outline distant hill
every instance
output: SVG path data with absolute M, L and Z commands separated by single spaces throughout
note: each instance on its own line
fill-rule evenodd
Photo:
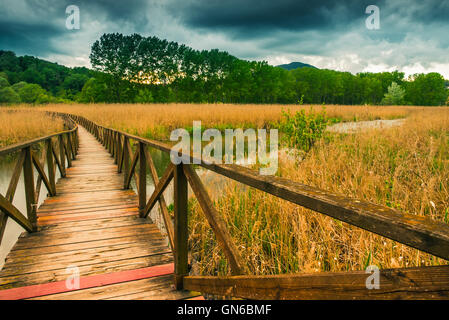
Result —
M 287 70 L 291 70 L 299 68 L 308 67 L 317 69 L 316 67 L 309 64 L 298 62 L 291 62 L 293 63 L 279 65 L 276 67 L 279 67 Z

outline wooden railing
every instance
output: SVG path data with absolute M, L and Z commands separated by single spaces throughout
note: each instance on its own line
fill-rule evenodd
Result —
M 48 113 L 50 116 L 62 118 L 65 126 L 68 130 L 32 140 L 22 143 L 11 145 L 0 149 L 0 157 L 8 155 L 19 154 L 15 164 L 7 191 L 5 195 L 0 194 L 0 245 L 2 241 L 8 217 L 12 219 L 16 222 L 28 232 L 33 232 L 37 231 L 37 222 L 36 211 L 42 184 L 43 182 L 48 192 L 48 196 L 55 196 L 57 192 L 56 189 L 56 168 L 58 169 L 61 177 L 66 177 L 66 161 L 69 168 L 77 155 L 78 145 L 78 126 L 69 116 L 62 114 Z M 13 205 L 13 201 L 22 171 L 25 189 L 26 207 L 26 214 L 23 213 Z M 37 150 L 42 149 L 40 160 L 38 154 L 33 148 Z M 36 169 L 38 174 L 35 182 L 34 169 Z M 47 167 L 47 174 L 44 170 L 45 164 Z
M 369 275 L 365 271 L 259 276 L 250 276 L 245 263 L 234 244 L 224 221 L 214 207 L 205 187 L 202 183 L 192 165 L 183 164 L 173 165 L 171 162 L 159 180 L 154 165 L 146 147 L 155 148 L 167 153 L 171 152 L 171 147 L 158 141 L 150 140 L 99 125 L 83 117 L 70 115 L 74 120 L 86 128 L 100 140 L 115 158 L 119 172 L 124 171 L 124 188 L 129 188 L 131 179 L 135 178 L 139 196 L 140 217 L 146 217 L 155 204 L 159 203 L 175 262 L 175 285 L 177 289 L 186 289 L 216 295 L 255 299 L 344 299 L 441 298 L 449 298 L 449 265 L 426 267 L 380 270 L 380 288 L 369 290 L 366 285 L 366 280 Z M 419 216 L 402 213 L 390 208 L 349 198 L 275 176 L 262 176 L 256 171 L 236 165 L 207 164 L 201 161 L 197 162 L 202 167 L 247 185 L 310 209 L 444 259 L 449 261 L 449 225 Z M 188 276 L 188 223 L 187 219 L 188 187 L 189 183 L 200 206 L 231 266 L 232 276 L 222 277 Z M 172 179 L 174 179 L 174 225 L 169 215 L 163 193 Z M 146 177 L 147 165 L 156 189 L 146 202 Z M 136 143 L 135 152 L 130 147 L 130 140 Z M 183 154 L 179 156 L 194 159 L 193 154 Z

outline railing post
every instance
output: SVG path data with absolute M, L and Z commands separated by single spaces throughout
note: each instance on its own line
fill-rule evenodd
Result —
M 124 137 L 124 188 L 126 188 L 126 182 L 130 173 L 130 158 L 131 156 L 128 151 L 130 147 L 129 146 L 129 138 L 125 136 Z
M 67 135 L 67 146 L 70 160 L 74 160 L 75 159 L 75 155 L 73 147 L 73 143 L 72 132 L 69 132 Z
M 70 149 L 70 135 L 68 132 L 67 135 L 67 143 L 64 142 L 64 136 L 62 140 L 64 144 L 64 148 L 66 155 L 67 162 L 67 166 L 68 168 L 72 167 L 72 155 Z
M 188 275 L 188 221 L 187 217 L 188 203 L 188 182 L 183 170 L 183 164 L 181 163 L 175 167 L 174 174 L 174 248 L 174 263 L 175 267 L 174 278 L 174 282 L 176 290 L 183 290 L 183 277 Z
M 31 147 L 25 147 L 25 158 L 23 167 L 24 171 L 24 179 L 26 200 L 27 214 L 28 219 L 32 226 L 33 230 L 37 230 L 37 223 L 36 208 L 37 204 L 35 202 L 35 194 L 34 177 L 32 160 Z
M 53 155 L 52 147 L 51 138 L 47 140 L 46 141 L 46 155 L 47 161 L 48 177 L 52 191 L 53 194 L 56 195 L 55 169 Z
M 139 142 L 139 182 L 138 180 L 139 186 L 138 190 L 139 196 L 139 212 L 141 218 L 145 215 L 146 197 L 146 169 L 145 144 L 141 142 Z
M 121 138 L 121 134 L 119 133 L 117 133 L 117 137 L 116 141 L 117 145 L 117 159 L 118 169 L 118 173 L 121 173 L 122 157 L 122 151 Z
M 119 133 L 115 132 L 113 134 L 113 148 L 114 164 L 117 164 L 118 162 L 118 151 L 117 153 L 118 147 L 118 134 Z
M 64 177 L 66 176 L 66 167 L 65 160 L 64 143 L 63 138 L 62 134 L 58 136 L 59 146 L 60 157 L 60 161 L 62 172 L 61 174 L 63 178 Z

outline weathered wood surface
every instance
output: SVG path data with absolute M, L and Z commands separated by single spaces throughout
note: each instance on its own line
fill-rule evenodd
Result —
M 184 288 L 188 290 L 196 290 L 206 293 L 222 296 L 230 296 L 251 299 L 316 300 L 353 299 L 379 299 L 383 300 L 402 299 L 449 299 L 449 266 L 433 266 L 409 268 L 380 270 L 378 288 L 367 289 L 367 279 L 371 274 L 360 271 L 314 273 L 310 274 L 296 274 L 253 276 L 232 276 L 224 277 L 202 276 L 188 276 L 183 278 Z
M 115 278 L 117 282 L 91 288 L 34 296 L 40 299 L 183 299 L 198 295 L 187 291 L 175 291 L 173 285 L 173 273 L 145 278 L 124 278 L 119 275 L 124 272 L 137 273 L 146 268 L 173 263 L 173 256 L 167 242 L 151 220 L 139 218 L 139 199 L 133 191 L 123 189 L 123 175 L 118 173 L 114 160 L 100 143 L 83 128 L 79 128 L 79 152 L 75 160 L 70 161 L 72 166 L 66 169 L 66 177 L 59 180 L 56 186 L 57 195 L 46 200 L 37 211 L 38 233 L 23 233 L 10 253 L 3 268 L 0 272 L 0 298 L 8 297 L 10 291 L 12 297 L 20 297 L 17 291 L 25 293 L 24 297 L 34 298 L 25 294 L 38 292 L 34 286 L 39 285 L 56 288 L 60 288 L 69 275 L 67 268 L 75 266 L 79 268 L 81 283 L 93 276 L 104 275 L 104 279 Z M 72 157 L 74 145 L 69 145 L 64 153 L 65 159 Z M 13 209 L 8 207 L 11 214 L 17 221 L 21 218 Z M 56 155 L 53 148 L 48 154 Z M 12 288 L 23 288 L 18 290 L 11 291 Z M 51 188 L 49 181 L 44 181 Z M 61 162 L 59 166 L 66 167 Z M 30 193 L 35 190 L 29 188 Z

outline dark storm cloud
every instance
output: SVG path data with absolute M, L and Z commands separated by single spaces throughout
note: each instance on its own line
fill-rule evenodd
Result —
M 249 0 L 244 1 L 238 0 L 229 0 L 225 1 L 217 0 L 208 1 L 188 0 L 182 3 L 180 10 L 172 10 L 187 27 L 203 29 L 213 29 L 223 32 L 229 32 L 238 37 L 252 37 L 256 36 L 263 37 L 270 33 L 282 30 L 287 31 L 297 31 L 345 29 L 349 23 L 356 21 L 361 22 L 365 8 L 374 1 L 347 0 L 343 1 L 324 1 L 284 0 L 271 1 Z M 174 9 L 175 5 L 179 8 L 179 4 L 172 3 L 169 7 Z M 384 1 L 375 1 L 377 5 L 382 5 Z
M 146 36 L 153 35 L 200 49 L 219 48 L 241 58 L 253 60 L 266 60 L 274 64 L 296 61 L 308 62 L 317 66 L 357 72 L 371 68 L 402 68 L 407 66 L 412 70 L 419 70 L 418 63 L 426 68 L 444 64 L 449 78 L 449 38 L 447 32 L 449 25 L 449 0 L 342 0 L 338 1 L 272 0 L 58 0 L 0 0 L 0 49 L 14 50 L 17 54 L 29 54 L 71 65 L 81 64 L 88 65 L 90 47 L 103 33 L 120 32 L 125 34 L 138 33 Z M 81 9 L 81 30 L 67 30 L 65 26 L 66 6 L 74 4 Z M 381 30 L 368 30 L 365 26 L 367 5 L 377 5 L 380 9 Z
M 68 32 L 64 23 L 67 17 L 66 10 L 67 6 L 74 5 L 79 6 L 82 27 L 94 22 L 98 23 L 107 31 L 109 25 L 113 31 L 116 25 L 140 26 L 147 24 L 147 16 L 146 9 L 149 1 L 141 0 L 130 0 L 124 1 L 102 0 L 93 1 L 87 0 L 17 0 L 13 2 L 0 0 L 0 49 L 12 50 L 20 54 L 28 54 L 42 56 L 52 53 L 58 54 L 73 50 L 70 46 L 64 45 L 64 38 L 72 40 L 77 31 Z
M 65 31 L 52 25 L 40 23 L 33 23 L 11 22 L 0 21 L 0 30 L 2 30 L 0 36 L 0 49 L 6 49 L 25 54 L 25 53 L 43 56 L 52 53 L 61 53 L 60 48 L 49 45 L 48 41 L 54 37 L 62 35 Z

